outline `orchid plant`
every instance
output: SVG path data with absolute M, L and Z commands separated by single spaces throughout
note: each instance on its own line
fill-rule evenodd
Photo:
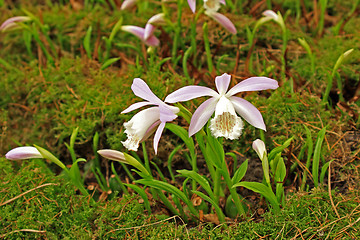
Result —
M 44 148 L 34 145 L 34 147 L 30 146 L 17 147 L 9 151 L 5 156 L 7 159 L 16 161 L 20 160 L 33 159 L 45 159 L 49 160 L 54 163 L 62 169 L 70 181 L 84 196 L 89 197 L 91 202 L 95 203 L 94 199 L 90 197 L 89 193 L 84 186 L 82 177 L 81 176 L 80 171 L 78 166 L 79 162 L 86 162 L 85 158 L 76 158 L 74 147 L 76 137 L 78 132 L 78 128 L 74 129 L 74 130 L 70 139 L 70 145 L 66 144 L 73 162 L 72 166 L 70 168 L 66 167 L 62 161 L 61 161 L 50 152 Z
M 237 192 L 235 188 L 246 173 L 247 161 L 242 164 L 231 176 L 225 158 L 221 137 L 232 140 L 239 138 L 244 125 L 239 115 L 253 126 L 266 131 L 266 127 L 260 112 L 249 102 L 234 95 L 241 92 L 274 89 L 278 88 L 278 81 L 264 77 L 254 77 L 246 79 L 229 89 L 232 77 L 226 73 L 215 78 L 216 90 L 201 86 L 187 86 L 179 89 L 167 96 L 164 101 L 155 96 L 145 82 L 139 78 L 135 78 L 131 87 L 135 95 L 147 101 L 134 103 L 121 113 L 126 113 L 145 106 L 152 105 L 156 106 L 142 110 L 133 116 L 131 120 L 124 124 L 127 140 L 121 143 L 129 150 L 136 151 L 140 143 L 149 137 L 152 132 L 156 131 L 153 143 L 154 150 L 156 155 L 160 138 L 166 123 L 173 121 L 179 114 L 185 117 L 190 123 L 188 133 L 181 127 L 171 124 L 167 128 L 183 140 L 191 153 L 190 162 L 193 168 L 192 170 L 178 170 L 179 175 L 187 179 L 182 186 L 182 190 L 170 184 L 165 180 L 155 180 L 152 176 L 148 161 L 147 154 L 145 154 L 145 165 L 138 160 L 129 159 L 129 155 L 112 150 L 98 150 L 99 154 L 109 159 L 129 164 L 138 169 L 137 173 L 144 179 L 134 181 L 154 189 L 158 195 L 160 190 L 164 190 L 173 196 L 176 209 L 170 204 L 165 196 L 159 196 L 161 200 L 175 214 L 179 214 L 187 219 L 188 214 L 180 203 L 180 199 L 186 204 L 190 212 L 190 216 L 197 218 L 199 214 L 191 199 L 196 195 L 211 204 L 220 222 L 224 222 L 226 214 L 233 217 L 246 214 L 244 200 Z M 206 178 L 197 172 L 195 147 L 191 136 L 195 137 L 205 158 L 211 178 Z M 193 115 L 179 103 L 204 96 L 212 97 L 199 106 Z M 220 206 L 220 200 L 223 196 L 227 199 L 224 213 Z M 186 184 L 190 179 L 192 187 L 191 191 Z M 178 107 L 168 105 L 176 102 Z M 199 191 L 200 186 L 206 193 Z M 203 128 L 208 122 L 208 129 Z M 209 120 L 215 112 L 214 118 Z M 230 210 L 235 208 L 237 211 Z M 230 194 L 226 194 L 227 190 Z M 145 197 L 145 201 L 149 200 Z
M 254 45 L 255 35 L 258 28 L 267 22 L 272 21 L 273 21 L 279 25 L 282 31 L 282 38 L 283 42 L 282 49 L 282 68 L 283 66 L 282 73 L 284 78 L 285 66 L 285 60 L 284 55 L 287 47 L 288 35 L 286 26 L 283 18 L 280 12 L 275 13 L 275 12 L 271 10 L 267 10 L 262 13 L 265 16 L 261 18 L 255 23 L 254 29 L 251 31 L 248 27 L 246 28 L 247 32 L 247 36 L 249 43 L 249 47 L 250 49 L 248 59 L 249 57 L 249 64 L 248 68 L 252 71 L 252 54 L 251 56 L 253 45 Z

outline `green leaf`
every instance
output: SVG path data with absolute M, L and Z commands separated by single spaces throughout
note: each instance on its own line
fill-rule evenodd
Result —
M 189 208 L 189 209 L 193 215 L 198 217 L 198 213 L 195 208 L 194 208 L 192 203 L 184 193 L 174 186 L 168 183 L 157 180 L 151 179 L 141 179 L 134 182 L 139 183 L 145 185 L 150 186 L 157 189 L 162 190 L 163 190 L 172 194 L 173 194 L 184 202 Z
M 219 222 L 222 223 L 225 221 L 225 216 L 222 210 L 219 206 L 214 200 L 207 196 L 203 193 L 198 191 L 191 191 L 196 194 L 202 198 L 210 203 L 212 207 L 214 207 L 215 210 L 219 219 Z
M 142 172 L 144 174 L 150 176 L 150 174 L 142 164 L 137 160 L 133 157 L 126 153 L 123 153 L 125 157 L 125 159 L 127 163 L 128 164 L 136 168 Z
M 75 182 L 79 184 L 82 184 L 81 177 L 78 165 L 79 162 L 86 162 L 86 159 L 82 158 L 77 159 L 74 163 L 73 161 L 73 163 L 71 167 L 70 166 L 69 174 L 70 178 Z
M 208 181 L 204 177 L 197 173 L 193 171 L 185 170 L 178 170 L 176 171 L 182 175 L 182 176 L 190 178 L 194 180 L 207 192 L 211 199 L 215 200 L 215 197 Z
M 184 143 L 185 143 L 190 152 L 192 159 L 195 155 L 195 147 L 194 142 L 192 138 L 188 136 L 188 132 L 183 128 L 178 125 L 170 123 L 166 124 L 166 129 L 170 130 L 172 132 L 180 138 L 181 138 Z
M 121 16 L 120 18 L 113 28 L 109 37 L 109 41 L 112 42 L 114 37 L 115 37 L 116 34 L 120 29 L 122 25 L 123 19 Z
M 175 177 L 173 172 L 172 171 L 172 160 L 175 155 L 182 147 L 182 145 L 177 145 L 179 146 L 175 147 L 169 155 L 167 163 L 167 167 L 171 176 L 172 181 L 176 182 L 175 181 Z
M 269 187 L 262 183 L 254 182 L 241 182 L 239 183 L 234 185 L 233 188 L 241 186 L 260 194 L 268 200 L 276 212 L 278 212 L 280 211 L 280 207 L 276 197 L 272 190 Z
M 274 178 L 276 182 L 280 183 L 281 181 L 281 184 L 284 180 L 286 176 L 286 167 L 282 157 L 280 157 L 278 161 L 276 169 L 275 176 Z
M 120 58 L 120 57 L 116 58 L 111 58 L 105 61 L 101 67 L 101 70 L 103 70 L 110 66 L 112 64 L 121 59 Z
M 268 155 L 269 163 L 277 154 L 278 153 L 282 152 L 283 150 L 289 146 L 294 137 L 291 137 L 291 138 L 285 141 L 284 144 L 273 149 Z
M 89 27 L 84 38 L 83 42 L 84 48 L 86 52 L 89 59 L 93 58 L 91 56 L 91 40 L 92 26 L 89 26 Z
M 231 181 L 233 185 L 239 183 L 242 179 L 246 173 L 248 166 L 248 159 L 246 159 L 240 166 L 236 171 L 233 176 Z
M 330 161 L 324 164 L 321 170 L 320 179 L 320 183 L 322 183 L 324 181 L 325 175 L 328 170 L 328 168 L 331 162 L 335 161 L 333 160 Z
M 217 168 L 222 169 L 225 157 L 223 146 L 219 141 L 219 140 L 211 135 L 209 128 L 207 128 L 207 130 L 206 141 L 207 139 L 206 148 L 207 155 L 209 159 Z
M 60 167 L 64 170 L 68 172 L 68 168 L 57 158 L 51 153 L 45 149 L 40 147 L 36 145 L 33 146 L 40 152 L 40 154 L 46 159 L 47 159 L 51 161 Z
M 313 179 L 315 187 L 317 187 L 319 183 L 319 179 L 318 177 L 319 171 L 319 167 L 320 157 L 322 145 L 325 135 L 326 131 L 326 127 L 323 128 L 323 129 L 319 131 L 315 147 L 313 159 L 312 170 Z

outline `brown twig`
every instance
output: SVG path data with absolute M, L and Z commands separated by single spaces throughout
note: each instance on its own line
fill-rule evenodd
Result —
M 105 234 L 106 235 L 113 232 L 117 231 L 126 230 L 138 229 L 140 228 L 147 227 L 162 223 L 172 219 L 174 219 L 176 222 L 176 218 L 179 218 L 184 225 L 186 225 L 182 218 L 180 216 L 176 215 L 171 217 L 152 223 L 140 226 L 136 226 L 132 227 L 124 228 L 115 229 L 110 231 Z M 189 240 L 190 238 L 189 231 L 185 228 L 187 232 L 188 238 Z
M 334 204 L 331 192 L 331 162 L 329 163 L 328 176 L 328 189 L 330 201 L 333 208 L 338 218 L 340 218 L 340 216 L 337 210 L 335 205 Z
M 19 195 L 0 204 L 0 206 L 6 205 L 7 204 L 27 194 L 31 192 L 40 188 L 45 187 L 51 185 L 56 185 L 56 186 L 59 184 L 51 183 L 47 183 L 42 185 L 41 185 L 27 191 L 23 193 L 22 193 Z
M 46 231 L 43 231 L 31 229 L 21 229 L 19 230 L 15 230 L 11 232 L 0 235 L 0 238 L 4 238 L 8 235 L 18 232 L 25 232 L 40 233 L 46 233 Z

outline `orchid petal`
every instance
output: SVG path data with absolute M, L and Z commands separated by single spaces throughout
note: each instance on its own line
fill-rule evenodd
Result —
M 124 1 L 121 6 L 121 10 L 126 10 L 131 8 L 136 4 L 136 0 L 124 0 Z
M 158 144 L 163 131 L 166 123 L 164 122 L 162 122 L 157 129 L 153 140 L 153 143 L 155 154 L 157 154 Z
M 237 31 L 233 23 L 224 15 L 220 13 L 213 11 L 205 11 L 205 15 L 206 14 L 212 18 L 216 21 L 232 34 L 236 34 L 237 32 Z
M 189 128 L 189 137 L 201 130 L 201 129 L 206 123 L 215 111 L 216 105 L 218 103 L 218 99 L 214 98 L 210 98 L 201 104 L 194 113 L 191 119 L 191 120 Z
M 246 79 L 239 83 L 229 90 L 226 94 L 227 97 L 232 96 L 240 92 L 249 91 L 255 91 L 271 89 L 275 89 L 279 87 L 278 82 L 275 80 L 265 77 L 253 77 Z
M 267 153 L 266 149 L 265 144 L 262 140 L 258 139 L 254 140 L 256 141 L 253 141 L 252 147 L 256 152 L 260 159 L 263 161 L 264 157 Z
M 128 32 L 136 36 L 142 40 L 144 40 L 144 35 L 145 29 L 137 26 L 129 25 L 125 25 L 121 27 L 121 31 L 122 30 L 126 32 Z
M 145 106 L 149 105 L 153 105 L 153 103 L 149 102 L 138 102 L 136 103 L 135 103 L 131 105 L 120 113 L 122 114 L 127 113 L 142 107 Z
M 158 105 L 163 103 L 150 89 L 148 85 L 141 79 L 139 78 L 135 78 L 131 87 L 131 88 L 135 95 L 148 101 L 151 103 Z
M 226 1 L 224 0 L 219 0 L 220 3 L 224 5 L 226 5 Z
M 146 24 L 144 34 L 144 39 L 147 40 L 151 37 L 149 36 L 152 36 L 154 31 L 155 31 L 155 27 L 151 24 L 147 23 L 149 24 Z
M 208 96 L 217 97 L 220 95 L 215 91 L 207 87 L 200 86 L 196 86 L 192 85 L 194 86 L 187 86 L 179 89 L 170 94 L 165 98 L 165 102 L 172 103 L 186 101 L 196 98 L 204 96 Z
M 272 19 L 275 21 L 277 21 L 279 17 L 273 10 L 267 10 L 262 13 L 263 15 Z
M 101 149 L 103 150 L 98 150 L 97 153 L 103 157 L 104 157 L 111 160 L 120 161 L 118 162 L 129 164 L 126 160 L 124 154 L 121 152 L 115 150 L 107 149 Z
M 159 105 L 160 115 L 160 121 L 163 122 L 169 122 L 175 119 L 177 116 L 167 105 L 163 104 L 161 105 Z
M 224 73 L 224 74 L 215 78 L 215 82 L 217 90 L 218 91 L 220 95 L 224 95 L 227 91 L 230 83 L 231 77 L 231 76 L 226 73 Z
M 144 43 L 149 46 L 151 46 L 155 47 L 159 45 L 160 43 L 159 39 L 156 37 L 152 35 L 153 36 L 150 36 L 147 40 L 146 39 Z
M 165 20 L 165 15 L 164 13 L 161 13 L 157 14 L 153 16 L 148 20 L 147 24 L 157 24 L 166 23 Z
M 229 98 L 231 102 L 232 102 L 236 112 L 249 123 L 253 126 L 262 130 L 266 131 L 266 127 L 261 114 L 259 110 L 253 105 L 249 102 L 244 99 L 237 97 L 233 96 Z
M 188 4 L 193 13 L 195 13 L 196 7 L 196 0 L 188 0 Z
M 18 147 L 11 150 L 5 155 L 6 158 L 10 160 L 19 160 L 35 158 L 43 158 L 43 157 L 39 151 L 34 147 L 29 146 L 25 146 L 23 147 Z
M 144 38 L 145 34 L 145 29 L 137 26 L 127 25 L 125 25 L 121 27 L 121 30 L 128 32 L 136 36 L 141 40 L 144 41 L 145 44 L 151 46 L 158 46 L 160 42 L 155 36 L 151 35 L 147 40 Z
M 158 120 L 155 122 L 148 128 L 143 137 L 140 141 L 141 142 L 145 141 L 148 138 L 154 133 L 157 127 L 161 122 L 162 121 Z

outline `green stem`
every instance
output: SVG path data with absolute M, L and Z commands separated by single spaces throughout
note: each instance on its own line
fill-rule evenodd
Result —
M 178 1 L 177 22 L 177 23 L 174 30 L 175 34 L 173 43 L 172 52 L 172 54 L 174 68 L 177 63 L 177 51 L 180 39 L 181 25 L 182 7 L 183 0 L 178 0 L 177 3 Z
M 143 156 L 145 164 L 146 169 L 149 173 L 151 172 L 150 168 L 150 164 L 146 149 L 145 142 L 142 142 Z
M 210 49 L 210 45 L 208 35 L 208 26 L 206 22 L 205 22 L 203 26 L 203 33 L 204 45 L 206 53 L 208 68 L 209 72 L 212 73 L 213 71 L 213 65 L 211 53 Z
M 222 169 L 223 176 L 227 186 L 230 192 L 232 198 L 239 214 L 241 215 L 245 215 L 245 211 L 240 199 L 240 197 L 236 190 L 236 188 L 232 188 L 233 184 L 232 182 L 228 171 L 226 167 L 225 169 Z M 225 160 L 223 165 L 225 165 L 224 168 L 226 165 Z

